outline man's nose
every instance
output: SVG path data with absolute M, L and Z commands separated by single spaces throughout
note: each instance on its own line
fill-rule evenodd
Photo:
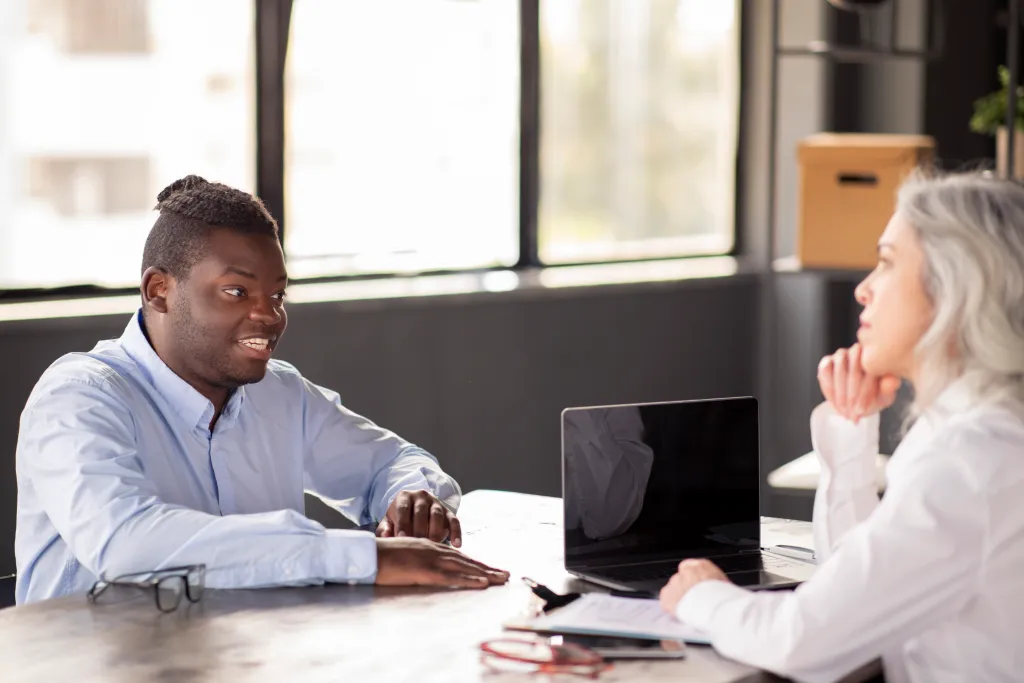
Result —
M 254 303 L 250 310 L 249 316 L 251 320 L 269 325 L 277 324 L 281 319 L 281 314 L 280 312 L 269 297 L 260 297 L 254 299 Z

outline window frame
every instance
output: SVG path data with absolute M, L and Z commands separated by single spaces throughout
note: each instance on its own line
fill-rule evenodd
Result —
M 285 73 L 293 0 L 252 0 L 254 4 L 253 48 L 255 57 L 255 191 L 278 222 L 282 249 L 287 228 L 285 210 Z M 675 254 L 656 258 L 586 261 L 548 265 L 540 261 L 538 238 L 538 215 L 540 184 L 541 89 L 540 0 L 519 0 L 520 72 L 519 135 L 519 257 L 515 265 L 465 270 L 438 269 L 422 273 L 428 275 L 499 270 L 518 271 L 644 261 L 710 258 L 706 255 Z M 745 76 L 749 38 L 746 17 L 750 0 L 740 0 L 739 5 L 739 109 L 736 113 L 738 129 L 732 249 L 728 253 L 709 257 L 738 256 L 744 253 L 744 230 L 740 230 L 743 155 L 746 127 L 741 111 L 748 94 Z M 85 283 L 78 285 L 51 288 L 0 290 L 0 301 L 25 300 L 83 295 L 120 294 L 135 291 L 129 288 L 117 289 Z M 307 282 L 409 277 L 408 273 L 378 273 L 374 274 L 346 274 L 300 280 Z

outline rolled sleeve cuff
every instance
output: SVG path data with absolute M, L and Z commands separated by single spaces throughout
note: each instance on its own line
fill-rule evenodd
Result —
M 358 584 L 374 583 L 377 573 L 377 555 L 376 540 L 373 533 L 362 531 L 327 529 L 326 533 L 325 556 L 325 577 L 328 582 Z
M 879 447 L 880 416 L 876 414 L 862 419 L 856 424 L 839 414 L 827 403 L 822 403 L 813 411 L 811 421 L 812 434 L 823 472 L 831 475 L 831 485 L 836 488 L 853 489 L 876 486 L 877 472 L 876 460 Z
M 676 607 L 675 615 L 679 620 L 713 636 L 714 617 L 719 607 L 728 601 L 752 597 L 750 592 L 730 582 L 718 580 L 707 580 L 699 583 L 694 586 L 685 594 Z

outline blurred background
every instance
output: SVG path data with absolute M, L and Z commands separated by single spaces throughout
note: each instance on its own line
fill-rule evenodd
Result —
M 945 168 L 995 164 L 996 137 L 970 128 L 975 100 L 998 89 L 997 67 L 1006 62 L 1007 0 L 888 0 L 868 6 L 829 0 L 3 0 L 0 14 L 0 423 L 0 573 L 13 572 L 14 460 L 19 414 L 36 379 L 56 357 L 120 334 L 136 306 L 141 255 L 159 189 L 191 172 L 259 194 L 280 223 L 290 276 L 290 327 L 279 353 L 312 380 L 338 390 L 347 405 L 429 449 L 464 487 L 560 494 L 559 412 L 567 406 L 744 395 L 760 398 L 764 513 L 809 519 L 812 494 L 767 484 L 767 473 L 810 450 L 807 418 L 820 397 L 813 374 L 820 356 L 854 340 L 857 311 L 851 295 L 864 270 L 810 266 L 800 260 L 801 189 L 797 147 L 807 136 L 821 132 L 927 135 Z M 898 443 L 899 406 L 886 416 L 885 454 Z M 335 527 L 344 521 L 312 499 L 309 514 Z M 877 238 L 884 223 L 863 228 Z
M 511 266 L 519 261 L 520 42 L 519 7 L 509 0 L 299 0 L 291 5 L 283 88 L 285 245 L 299 277 Z M 253 191 L 256 183 L 256 42 L 253 0 L 13 0 L 4 4 L 2 46 L 4 124 L 0 160 L 5 211 L 0 286 L 11 288 L 80 284 L 133 285 L 156 194 L 171 180 L 193 172 Z M 539 5 L 542 161 L 538 238 L 544 263 L 729 252 L 733 242 L 734 175 L 739 94 L 739 31 L 737 2 L 694 0 L 557 0 Z M 56 255 L 48 245 L 67 245 Z

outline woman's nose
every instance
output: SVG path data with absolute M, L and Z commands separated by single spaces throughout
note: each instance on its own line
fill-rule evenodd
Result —
M 854 295 L 857 302 L 862 306 L 867 306 L 870 298 L 870 291 L 867 278 L 860 282 L 855 289 Z

